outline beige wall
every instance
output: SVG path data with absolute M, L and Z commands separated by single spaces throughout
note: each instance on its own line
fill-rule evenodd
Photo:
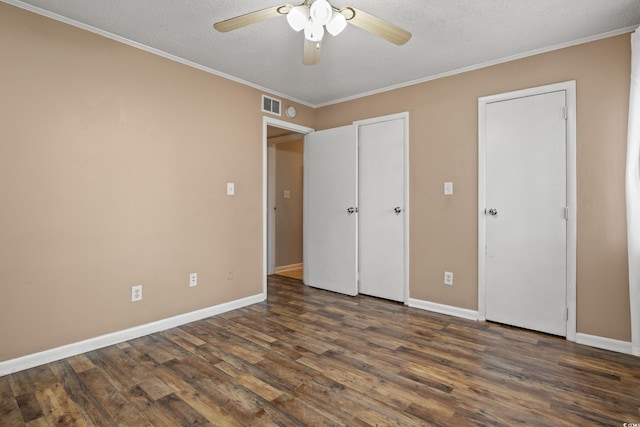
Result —
M 276 250 L 275 267 L 286 266 L 303 262 L 302 244 L 303 234 L 303 140 L 279 143 L 275 145 L 276 153 L 276 188 L 275 241 Z M 284 190 L 290 191 L 290 198 L 284 199 Z
M 17 357 L 262 292 L 262 120 L 260 92 L 110 40 L 0 3 L 0 54 L 3 63 L 0 79 L 0 311 L 0 361 Z M 323 129 L 394 112 L 410 111 L 411 259 L 411 297 L 476 310 L 477 304 L 477 97 L 571 79 L 578 81 L 578 332 L 629 341 L 630 331 L 624 196 L 624 174 L 630 62 L 630 36 L 624 35 L 470 72 L 316 110 L 298 104 L 297 124 Z M 130 303 L 130 286 L 144 284 L 144 301 Z M 442 286 L 442 271 L 454 271 L 456 286 Z M 442 197 L 442 182 L 454 181 L 455 197 Z M 225 182 L 236 182 L 236 197 L 225 196 Z M 199 287 L 188 288 L 188 273 L 199 273 Z M 225 279 L 229 267 L 237 272 L 234 280 Z
M 498 65 L 319 109 L 316 116 L 317 130 L 351 123 L 355 120 L 404 111 L 410 112 L 410 205 L 411 209 L 410 236 L 410 296 L 415 298 L 475 310 L 477 306 L 477 138 L 477 97 L 569 80 L 577 80 L 577 163 L 578 187 L 577 332 L 626 341 L 630 341 L 630 323 L 624 182 L 630 63 L 630 35 L 623 35 Z M 455 285 L 451 287 L 441 284 L 444 270 L 455 272 Z M 454 181 L 454 197 L 443 197 L 443 181 Z
M 46 18 L 0 3 L 0 230 L 0 361 L 79 341 L 175 315 L 262 293 L 262 133 L 261 92 Z M 296 103 L 298 124 L 313 126 L 314 110 Z M 143 302 L 130 303 L 130 286 L 143 284 Z M 198 272 L 199 287 L 188 288 L 188 273 Z M 227 181 L 236 183 L 236 197 L 225 196 Z M 235 269 L 235 280 L 226 280 L 226 269 Z

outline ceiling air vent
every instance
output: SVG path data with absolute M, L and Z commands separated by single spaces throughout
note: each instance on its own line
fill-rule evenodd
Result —
M 274 114 L 280 116 L 281 114 L 281 100 L 269 97 L 265 95 L 262 95 L 262 111 L 265 112 Z

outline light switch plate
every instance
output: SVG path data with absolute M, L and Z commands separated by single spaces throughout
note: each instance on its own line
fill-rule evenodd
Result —
M 291 194 L 290 190 L 284 190 L 284 193 L 283 198 L 285 199 L 289 199 L 291 198 Z
M 234 183 L 227 183 L 227 195 L 231 196 L 235 194 L 235 188 Z
M 444 182 L 444 195 L 453 195 L 453 182 Z

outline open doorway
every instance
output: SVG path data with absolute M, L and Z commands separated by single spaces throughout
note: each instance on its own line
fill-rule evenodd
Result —
M 313 129 L 265 117 L 263 129 L 264 167 L 265 171 L 264 175 L 265 245 L 265 295 L 266 293 L 266 276 L 274 273 L 302 279 L 302 232 L 303 180 L 304 136 Z
M 269 195 L 268 212 L 271 217 L 269 222 L 273 224 L 273 231 L 268 234 L 270 254 L 269 258 L 269 274 L 277 274 L 302 280 L 303 256 L 302 250 L 303 232 L 303 173 L 304 135 L 296 132 L 268 125 L 267 133 L 268 155 L 268 181 Z

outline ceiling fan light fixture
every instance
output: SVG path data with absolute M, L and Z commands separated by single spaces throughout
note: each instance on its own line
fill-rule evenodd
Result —
M 310 19 L 307 23 L 304 29 L 305 38 L 310 41 L 314 42 L 318 42 L 322 40 L 324 33 L 324 26 Z
M 216 30 L 224 33 L 266 20 L 287 15 L 287 20 L 292 29 L 297 32 L 304 30 L 304 39 L 303 65 L 312 65 L 318 63 L 320 55 L 320 47 L 325 31 L 335 36 L 341 33 L 348 24 L 353 25 L 372 34 L 400 46 L 411 39 L 411 33 L 384 20 L 376 17 L 351 6 L 336 8 L 331 5 L 328 0 L 304 0 L 297 6 L 286 4 L 261 9 L 218 22 L 213 25 Z
M 312 20 L 316 23 L 320 25 L 325 25 L 329 22 L 332 17 L 333 9 L 327 0 L 315 0 L 312 4 L 310 8 L 310 15 Z
M 303 5 L 294 7 L 288 12 L 287 16 L 287 20 L 292 29 L 297 32 L 303 30 L 309 21 L 309 8 L 305 5 Z
M 346 28 L 347 24 L 347 20 L 343 14 L 335 11 L 333 11 L 333 15 L 329 22 L 325 25 L 326 29 L 332 36 L 336 36 L 340 33 Z

